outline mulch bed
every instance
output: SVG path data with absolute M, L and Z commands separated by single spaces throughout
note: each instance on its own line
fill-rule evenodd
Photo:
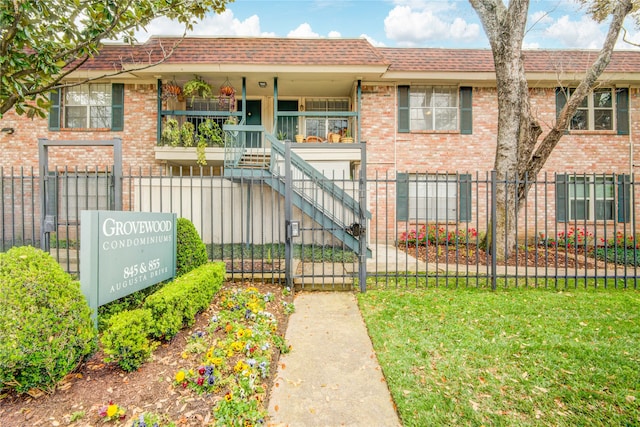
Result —
M 22 427 L 47 426 L 70 426 L 129 425 L 132 417 L 143 412 L 153 412 L 166 415 L 180 427 L 209 425 L 214 402 L 223 396 L 211 395 L 200 395 L 173 385 L 173 380 L 176 372 L 184 362 L 182 355 L 187 338 L 195 331 L 205 329 L 211 316 L 220 311 L 220 302 L 217 297 L 208 309 L 198 315 L 194 326 L 183 330 L 170 341 L 161 345 L 154 353 L 152 359 L 136 371 L 127 374 L 114 363 L 103 363 L 104 355 L 101 351 L 80 365 L 76 371 L 65 378 L 54 393 L 33 396 L 10 393 L 0 396 L 0 426 Z M 226 283 L 226 288 L 256 287 L 261 294 L 271 292 L 275 297 L 265 308 L 274 315 L 278 323 L 278 333 L 283 337 L 287 326 L 288 316 L 284 311 L 282 301 L 292 302 L 293 295 L 284 296 L 280 285 L 253 282 L 249 283 Z M 106 405 L 110 400 L 127 409 L 127 419 L 120 424 L 103 422 L 98 413 L 100 407 Z M 276 373 L 279 354 L 275 350 L 271 366 L 270 376 L 265 382 L 269 391 Z M 71 422 L 73 414 L 82 412 L 86 413 L 79 421 Z
M 498 261 L 496 265 L 503 266 L 536 267 L 582 269 L 605 268 L 605 261 L 596 260 L 585 248 L 575 248 L 567 250 L 560 248 L 528 246 L 524 248 L 520 247 L 515 251 L 511 255 L 506 261 Z M 399 249 L 420 260 L 432 264 L 456 264 L 466 266 L 487 266 L 490 262 L 490 258 L 485 250 L 473 246 L 469 247 L 462 245 L 457 247 L 453 246 L 428 244 L 427 246 L 403 245 L 398 246 Z M 608 263 L 607 268 L 615 268 L 616 264 Z

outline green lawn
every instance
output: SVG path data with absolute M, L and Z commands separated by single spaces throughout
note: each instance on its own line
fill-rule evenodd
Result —
M 499 289 L 496 293 L 483 289 L 464 289 L 433 288 L 416 290 L 374 290 L 358 296 L 361 309 L 404 426 L 640 426 L 640 291 L 630 290 L 575 289 L 562 291 L 539 289 Z

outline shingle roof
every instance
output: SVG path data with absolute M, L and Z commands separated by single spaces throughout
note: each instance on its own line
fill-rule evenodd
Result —
M 380 48 L 378 49 L 390 64 L 389 71 L 403 71 L 478 72 L 494 72 L 493 56 L 491 50 L 485 49 L 443 49 L 421 48 Z M 523 54 L 525 59 L 525 71 L 530 72 L 555 72 L 561 70 L 565 72 L 583 72 L 593 63 L 599 52 L 594 50 L 525 50 Z M 640 72 L 640 52 L 630 51 L 615 51 L 606 72 Z
M 190 37 L 183 40 L 166 63 L 171 64 L 213 63 L 218 64 L 309 65 L 325 65 L 329 66 L 344 65 L 387 65 L 378 51 L 364 39 L 304 39 L 282 38 L 212 38 Z M 161 60 L 161 48 L 168 49 L 179 40 L 174 38 L 158 38 L 154 37 L 144 44 L 132 47 L 127 45 L 105 45 L 99 55 L 89 61 L 83 68 L 98 69 L 105 67 L 110 68 L 116 63 L 138 61 Z
M 202 37 L 184 38 L 166 64 L 222 64 L 348 66 L 388 66 L 389 71 L 422 72 L 494 72 L 492 51 L 487 49 L 392 48 L 376 48 L 364 39 L 321 39 Z M 162 48 L 167 49 L 180 39 L 153 37 L 146 43 L 134 46 L 122 45 L 105 45 L 97 56 L 89 60 L 82 68 L 107 70 L 120 69 L 123 63 L 135 63 L 139 65 L 160 59 Z M 597 56 L 598 52 L 594 50 L 529 50 L 523 52 L 526 72 L 584 72 Z M 606 72 L 613 73 L 640 72 L 640 51 L 615 51 Z

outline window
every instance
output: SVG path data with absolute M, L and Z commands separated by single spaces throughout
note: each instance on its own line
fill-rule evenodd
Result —
M 398 86 L 398 132 L 425 131 L 459 131 L 464 134 L 472 134 L 472 91 L 470 87 L 439 86 Z
M 115 84 L 101 83 L 99 84 L 84 84 L 57 90 L 50 94 L 51 107 L 49 118 L 49 128 L 56 131 L 61 128 L 72 129 L 98 129 L 123 130 L 124 96 L 124 84 Z
M 569 122 L 569 130 L 583 130 L 598 131 L 617 130 L 618 134 L 628 134 L 628 89 L 624 88 L 615 89 L 611 88 L 598 88 L 590 92 L 585 98 Z M 567 97 L 573 94 L 575 90 L 574 88 L 557 88 L 556 93 L 556 106 L 558 115 L 566 103 Z
M 345 117 L 330 117 L 331 112 L 349 112 L 349 99 L 305 99 L 306 112 L 326 112 L 328 116 L 322 117 L 307 117 L 305 120 L 306 135 L 318 136 L 324 139 L 330 133 L 335 133 L 342 134 L 349 128 L 349 120 Z
M 470 175 L 435 174 L 414 174 L 398 173 L 396 195 L 397 201 L 397 219 L 408 221 L 440 221 L 444 222 L 461 221 L 469 222 L 471 218 L 471 211 L 470 204 L 471 194 Z
M 556 213 L 558 222 L 575 221 L 611 221 L 617 218 L 619 222 L 628 222 L 631 202 L 629 175 L 557 175 L 556 180 Z

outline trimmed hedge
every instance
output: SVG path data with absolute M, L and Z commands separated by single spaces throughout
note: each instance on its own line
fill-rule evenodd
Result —
M 225 263 L 208 263 L 165 285 L 153 294 L 147 297 L 141 309 L 129 310 L 113 315 L 109 321 L 108 326 L 101 338 L 104 352 L 108 355 L 107 361 L 116 361 L 123 370 L 132 371 L 138 368 L 147 360 L 157 345 L 152 338 L 170 340 L 184 325 L 192 325 L 198 312 L 207 308 L 215 295 L 221 289 L 225 276 Z
M 90 309 L 80 289 L 79 283 L 73 280 L 49 254 L 33 247 L 25 246 L 13 248 L 0 256 L 0 389 L 9 388 L 23 394 L 34 388 L 51 392 L 63 377 L 74 370 L 83 359 L 94 352 L 97 346 L 97 333 L 90 315 Z
M 154 338 L 168 340 L 177 334 L 182 327 L 192 325 L 196 314 L 208 307 L 216 293 L 220 290 L 225 277 L 225 263 L 218 262 L 206 264 L 170 282 L 146 299 L 143 308 L 150 310 L 153 317 L 153 325 L 151 334 Z
M 178 218 L 176 226 L 176 277 L 179 277 L 207 263 L 208 261 L 206 246 L 201 239 L 195 227 L 191 221 L 185 218 Z
M 152 329 L 153 321 L 151 310 L 141 309 L 120 312 L 112 316 L 109 320 L 108 326 L 101 338 L 105 354 L 109 356 L 106 360 L 107 362 L 114 361 L 125 371 L 129 372 L 135 370 L 149 359 L 157 344 L 148 339 Z

